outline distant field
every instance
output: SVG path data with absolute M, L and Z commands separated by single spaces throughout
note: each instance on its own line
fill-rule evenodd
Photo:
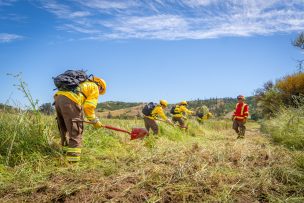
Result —
M 137 106 L 126 108 L 111 111 L 97 112 L 98 117 L 99 116 L 105 118 L 109 117 L 109 113 L 111 117 L 129 117 L 139 117 L 141 116 L 141 112 L 144 105 L 137 105 Z

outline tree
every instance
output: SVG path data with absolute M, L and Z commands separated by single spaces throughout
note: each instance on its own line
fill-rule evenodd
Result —
M 302 33 L 298 35 L 298 36 L 293 42 L 293 46 L 294 46 L 301 49 L 302 50 L 304 50 L 304 32 L 302 32 Z M 304 60 L 297 60 L 298 64 L 298 71 L 300 74 L 303 70 L 303 64 Z
M 303 65 L 304 60 L 297 60 L 298 64 L 297 68 L 298 66 L 298 72 L 301 73 L 302 73 L 304 68 Z
M 46 103 L 42 104 L 39 108 L 39 111 L 47 115 L 52 115 L 50 114 L 54 113 L 55 110 L 51 103 Z
M 297 47 L 303 50 L 304 48 L 304 32 L 303 32 L 299 34 L 297 38 L 293 41 L 293 45 L 296 47 Z

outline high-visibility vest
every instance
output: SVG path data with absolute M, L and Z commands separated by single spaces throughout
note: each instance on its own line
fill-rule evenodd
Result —
M 234 119 L 237 120 L 242 121 L 249 116 L 249 108 L 248 104 L 244 103 L 237 103 L 236 106 L 234 114 Z

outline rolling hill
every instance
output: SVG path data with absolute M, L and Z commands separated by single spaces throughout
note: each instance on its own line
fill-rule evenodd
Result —
M 109 101 L 107 102 L 99 103 L 97 107 L 98 115 L 103 118 L 130 118 L 141 117 L 141 111 L 145 103 L 133 102 L 133 103 L 117 101 Z M 199 99 L 191 101 L 188 101 L 190 109 L 195 110 L 195 109 L 204 105 L 208 107 L 213 114 L 218 117 L 226 117 L 231 114 L 234 109 L 237 100 L 233 98 L 213 98 L 209 99 L 205 99 L 203 100 Z M 246 100 L 249 105 L 251 110 L 251 114 L 254 114 L 256 107 L 254 101 L 254 97 L 248 97 Z M 173 104 L 170 104 L 166 111 L 169 112 Z

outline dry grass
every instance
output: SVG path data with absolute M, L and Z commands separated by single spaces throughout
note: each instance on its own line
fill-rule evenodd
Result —
M 96 131 L 87 126 L 84 143 L 83 158 L 78 166 L 67 165 L 62 156 L 45 155 L 33 157 L 33 161 L 25 160 L 18 165 L 11 167 L 0 165 L 0 197 L 2 202 L 18 202 L 22 201 L 29 202 L 149 202 L 287 202 L 304 202 L 304 168 L 300 159 L 304 159 L 302 153 L 297 151 L 291 151 L 281 146 L 272 145 L 267 137 L 263 136 L 259 133 L 259 126 L 255 123 L 249 123 L 247 137 L 243 140 L 237 140 L 232 130 L 230 121 L 213 121 L 206 122 L 204 126 L 192 121 L 189 132 L 186 132 L 161 124 L 161 130 L 162 134 L 158 137 L 151 136 L 143 140 L 129 141 L 125 135 L 105 130 Z M 104 120 L 105 123 L 126 128 L 143 125 L 142 120 Z
M 112 111 L 98 112 L 97 114 L 98 116 L 103 118 L 107 118 L 109 114 L 109 112 L 114 119 L 114 117 L 116 118 L 124 116 L 127 117 L 131 117 L 133 118 L 139 116 L 137 115 L 141 115 L 141 110 L 142 112 L 143 105 L 138 105 L 138 106 L 127 108 Z

